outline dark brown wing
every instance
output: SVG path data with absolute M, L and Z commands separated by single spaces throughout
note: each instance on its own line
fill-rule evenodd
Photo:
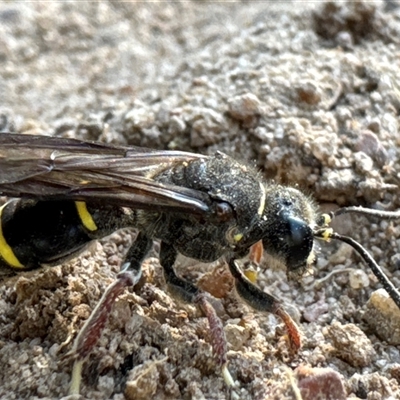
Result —
M 55 199 L 90 200 L 99 200 L 113 204 L 142 209 L 155 209 L 159 211 L 189 212 L 195 214 L 206 214 L 210 212 L 207 202 L 208 198 L 206 193 L 183 187 L 163 184 L 155 181 L 151 178 L 158 172 L 171 168 L 180 163 L 207 157 L 185 152 L 149 150 L 137 147 L 120 147 L 97 143 L 90 143 L 72 139 L 4 133 L 0 133 L 0 195 L 15 197 L 27 197 L 45 200 Z

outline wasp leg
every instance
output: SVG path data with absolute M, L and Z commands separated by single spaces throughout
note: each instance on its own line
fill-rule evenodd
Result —
M 90 353 L 100 337 L 116 298 L 122 293 L 126 287 L 136 285 L 142 274 L 141 265 L 144 258 L 151 248 L 152 244 L 152 240 L 140 232 L 135 242 L 129 250 L 122 266 L 121 271 L 114 282 L 109 285 L 99 302 L 77 336 L 71 351 L 69 354 L 75 359 L 72 374 L 70 389 L 70 394 L 79 394 L 81 378 L 81 372 L 83 364 L 86 358 Z
M 235 384 L 231 375 L 227 367 L 227 344 L 222 322 L 216 313 L 214 309 L 207 299 L 207 294 L 200 290 L 192 284 L 178 277 L 175 272 L 173 266 L 175 262 L 177 254 L 176 250 L 171 245 L 161 242 L 160 262 L 164 270 L 164 275 L 169 289 L 174 296 L 187 303 L 191 303 L 197 305 L 201 310 L 208 320 L 212 345 L 218 363 L 221 368 L 222 374 L 226 384 L 229 388 L 233 388 Z
M 234 259 L 231 259 L 228 264 L 232 275 L 235 279 L 236 289 L 239 295 L 249 306 L 258 311 L 271 313 L 279 317 L 285 324 L 288 334 L 291 350 L 296 353 L 301 348 L 301 337 L 299 329 L 288 313 L 284 309 L 281 303 L 274 297 L 262 291 L 250 282 L 236 264 Z

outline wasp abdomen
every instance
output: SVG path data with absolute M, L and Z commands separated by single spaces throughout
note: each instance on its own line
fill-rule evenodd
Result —
M 3 206 L 1 216 L 0 249 L 1 263 L 16 270 L 22 270 L 38 268 L 43 263 L 53 262 L 78 250 L 91 240 L 87 229 L 83 224 L 76 205 L 74 201 L 38 201 L 23 199 L 19 200 L 12 200 Z
M 28 199 L 10 200 L 1 208 L 0 251 L 0 265 L 9 267 L 17 271 L 38 268 L 41 264 L 54 263 L 76 253 L 89 242 L 96 238 L 103 237 L 113 232 L 126 222 L 126 214 L 119 207 L 88 205 L 84 202 L 67 200 L 61 201 L 37 201 Z

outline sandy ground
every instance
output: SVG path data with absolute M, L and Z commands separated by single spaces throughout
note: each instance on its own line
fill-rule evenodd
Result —
M 39 133 L 158 148 L 190 150 L 211 155 L 217 149 L 257 165 L 266 178 L 303 188 L 327 211 L 343 205 L 360 205 L 389 210 L 399 209 L 399 136 L 400 88 L 398 81 L 400 41 L 400 9 L 395 2 L 309 2 L 200 3 L 34 2 L 9 2 L 0 3 L 0 130 Z M 257 284 L 283 301 L 302 329 L 303 347 L 296 357 L 289 354 L 282 323 L 271 316 L 252 312 L 231 293 L 214 302 L 229 340 L 229 368 L 238 385 L 240 399 L 400 399 L 400 313 L 378 289 L 377 280 L 348 246 L 321 243 L 314 276 L 297 282 L 287 280 L 285 271 L 273 269 L 265 262 Z M 156 252 L 144 264 L 145 281 L 119 298 L 103 336 L 83 369 L 82 397 L 90 399 L 225 399 L 229 397 L 213 358 L 205 318 L 193 307 L 179 304 L 167 294 Z M 72 363 L 64 359 L 76 334 L 119 269 L 119 264 L 134 236 L 124 230 L 94 245 L 77 259 L 65 265 L 17 277 L 0 284 L 0 397 L 4 399 L 57 399 L 67 395 Z M 365 245 L 396 286 L 400 287 L 400 231 L 397 223 L 373 219 L 338 217 L 334 228 L 355 238 Z M 204 265 L 181 259 L 177 271 L 195 282 L 224 264 Z

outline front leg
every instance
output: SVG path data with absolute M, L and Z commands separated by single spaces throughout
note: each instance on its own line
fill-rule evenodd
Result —
M 279 317 L 284 323 L 286 327 L 292 351 L 297 352 L 301 346 L 301 336 L 298 328 L 296 324 L 290 316 L 284 309 L 281 303 L 274 297 L 262 291 L 252 283 L 250 281 L 235 263 L 235 259 L 231 258 L 228 263 L 230 271 L 235 279 L 235 284 L 237 292 L 239 295 L 249 306 L 258 311 L 271 313 Z
M 209 302 L 205 293 L 189 282 L 177 276 L 173 267 L 177 256 L 177 252 L 173 246 L 162 242 L 160 253 L 160 262 L 164 270 L 164 275 L 169 289 L 172 294 L 179 299 L 187 303 L 197 305 L 201 310 L 208 320 L 211 335 L 212 346 L 225 381 L 228 387 L 233 388 L 235 384 L 231 375 L 227 367 L 228 362 L 226 354 L 227 352 L 227 344 L 222 322 L 216 314 L 215 310 Z

